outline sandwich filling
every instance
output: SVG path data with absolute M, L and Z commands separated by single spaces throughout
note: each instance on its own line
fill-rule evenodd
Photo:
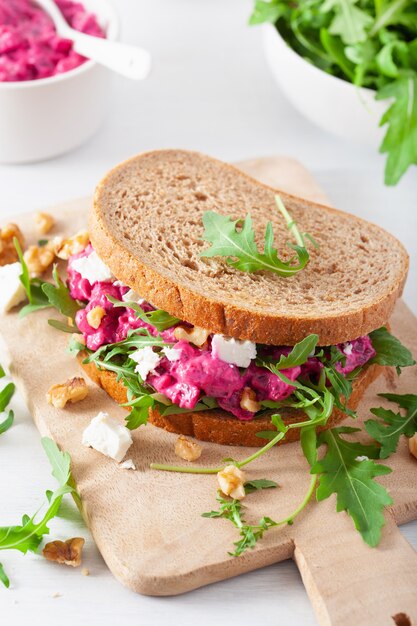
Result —
M 369 335 L 332 347 L 315 347 L 302 363 L 281 370 L 278 376 L 264 364 L 277 362 L 291 353 L 292 347 L 263 345 L 229 338 L 192 326 L 156 309 L 115 278 L 90 245 L 85 250 L 69 259 L 68 268 L 68 286 L 71 297 L 81 303 L 75 321 L 88 351 L 94 354 L 108 346 L 115 346 L 138 333 L 143 333 L 159 342 L 155 344 L 137 348 L 132 340 L 132 350 L 128 353 L 129 361 L 140 381 L 181 409 L 192 410 L 205 398 L 213 399 L 212 407 L 218 406 L 241 420 L 250 420 L 271 402 L 282 402 L 294 393 L 298 381 L 307 379 L 318 381 L 327 359 L 333 361 L 334 370 L 347 379 L 377 355 Z M 165 314 L 164 324 L 153 321 L 157 312 Z

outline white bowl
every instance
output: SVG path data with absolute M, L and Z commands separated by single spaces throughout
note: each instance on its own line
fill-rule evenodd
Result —
M 105 118 L 112 84 L 112 72 L 92 61 L 87 61 L 78 67 L 65 73 L 39 80 L 15 82 L 0 82 L 0 163 L 18 163 L 39 161 L 59 155 L 78 147 L 95 133 Z M 119 33 L 119 22 L 113 7 L 105 0 L 81 0 L 85 7 L 96 14 L 100 24 L 105 31 L 107 38 L 113 40 L 117 38 Z
M 380 120 L 387 107 L 387 102 L 374 100 L 375 91 L 364 88 L 359 88 L 348 82 L 326 73 L 301 57 L 286 43 L 274 25 L 265 24 L 263 34 L 264 51 L 271 71 L 276 81 L 299 112 L 320 127 L 338 136 L 377 148 L 381 142 L 385 131 L 379 125 Z

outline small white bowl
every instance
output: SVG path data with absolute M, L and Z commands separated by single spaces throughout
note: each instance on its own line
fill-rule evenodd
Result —
M 275 79 L 297 110 L 321 128 L 338 136 L 364 144 L 377 149 L 382 141 L 384 129 L 379 127 L 380 120 L 387 107 L 387 102 L 374 100 L 375 91 L 364 88 L 359 88 L 348 82 L 326 73 L 301 57 L 286 43 L 274 25 L 265 24 L 263 34 L 264 50 L 269 67 Z
M 112 72 L 92 61 L 87 61 L 77 68 L 55 76 L 31 81 L 9 82 L 0 82 L 0 163 L 19 163 L 39 161 L 65 153 L 79 146 L 95 133 L 105 118 L 112 84 Z M 119 34 L 119 20 L 111 4 L 104 0 L 81 0 L 84 6 L 95 14 L 108 39 L 115 40 Z

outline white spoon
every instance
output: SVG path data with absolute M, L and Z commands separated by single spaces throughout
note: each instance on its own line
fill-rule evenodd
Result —
M 139 47 L 127 45 L 102 38 L 91 36 L 80 32 L 70 27 L 59 9 L 53 0 L 36 0 L 36 3 L 48 13 L 54 24 L 59 35 L 64 38 L 71 40 L 75 51 L 81 55 L 97 62 L 126 77 L 137 80 L 142 80 L 149 74 L 151 63 L 150 53 L 146 50 Z

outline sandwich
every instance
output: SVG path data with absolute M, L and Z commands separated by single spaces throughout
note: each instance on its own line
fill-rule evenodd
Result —
M 262 184 L 229 165 L 197 153 L 177 150 L 165 150 L 142 154 L 112 169 L 97 187 L 89 222 L 89 242 L 68 259 L 67 282 L 70 297 L 76 308 L 71 346 L 85 372 L 117 402 L 130 410 L 126 424 L 132 429 L 149 421 L 157 427 L 210 442 L 241 446 L 261 446 L 279 430 L 285 433 L 282 444 L 300 438 L 300 428 L 291 426 L 309 420 L 320 428 L 328 428 L 354 413 L 366 389 L 388 366 L 403 367 L 413 364 L 412 356 L 389 331 L 388 321 L 405 283 L 409 257 L 399 241 L 379 227 L 349 214 L 283 193 Z

